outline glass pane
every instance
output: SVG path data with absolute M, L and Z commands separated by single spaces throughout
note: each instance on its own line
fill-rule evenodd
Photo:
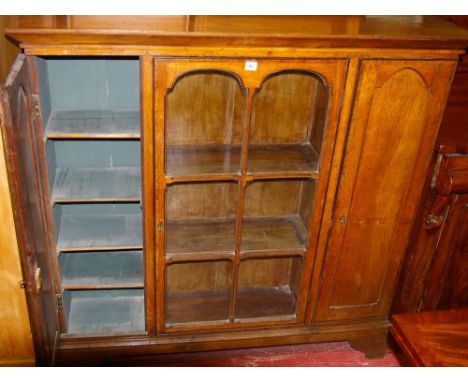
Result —
M 262 259 L 254 259 L 242 261 L 240 265 L 237 287 L 236 310 L 236 318 L 254 318 L 278 316 L 288 316 L 295 315 L 296 309 L 296 302 L 299 292 L 302 267 L 302 258 L 298 257 Z
M 241 235 L 241 251 L 290 250 L 305 250 L 308 236 L 310 215 L 312 208 L 315 184 L 313 180 L 270 180 L 266 181 L 256 181 L 246 186 L 244 212 Z
M 166 175 L 171 176 L 188 176 L 238 173 L 240 168 L 240 151 L 244 124 L 245 104 L 245 95 L 236 78 L 228 73 L 204 71 L 187 74 L 178 80 L 173 89 L 166 97 Z
M 238 185 L 234 182 L 204 182 L 202 183 L 183 183 L 169 186 L 166 192 L 166 255 L 173 258 L 185 254 L 234 252 L 235 228 L 236 213 L 238 198 Z
M 227 320 L 229 316 L 230 289 L 232 274 L 232 263 L 228 261 L 212 261 L 210 262 L 205 262 L 183 263 L 170 265 L 166 267 L 166 323 L 173 323 L 196 322 L 203 321 Z
M 319 77 L 311 73 L 295 71 L 288 71 L 272 75 L 263 84 L 254 97 L 253 104 L 248 163 L 248 169 L 250 173 L 287 171 L 316 172 L 318 168 L 328 103 L 328 91 Z

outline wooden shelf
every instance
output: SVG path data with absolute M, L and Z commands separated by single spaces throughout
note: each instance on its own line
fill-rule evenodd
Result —
M 243 220 L 241 236 L 241 252 L 263 251 L 267 252 L 275 250 L 292 251 L 302 250 L 306 248 L 307 230 L 304 224 L 300 218 L 296 216 L 281 216 L 283 217 L 261 218 L 248 218 Z
M 203 290 L 203 291 L 169 293 L 166 296 L 166 323 L 170 324 L 198 322 L 228 321 L 229 307 L 229 290 Z M 259 318 L 265 319 L 274 317 L 289 320 L 295 316 L 296 304 L 296 300 L 288 286 L 278 286 L 280 287 L 257 288 L 242 289 L 237 292 L 236 307 L 236 320 Z
M 115 168 L 58 168 L 56 172 L 52 193 L 52 202 L 74 202 L 97 201 L 103 202 L 108 201 L 139 201 L 141 198 L 141 179 L 140 168 L 136 167 L 119 167 Z
M 140 112 L 136 110 L 126 111 L 115 111 L 107 110 L 103 111 L 93 110 L 58 110 L 52 111 L 47 125 L 45 134 L 47 138 L 54 139 L 140 139 Z
M 173 260 L 178 259 L 182 260 L 186 255 L 189 259 L 192 255 L 199 256 L 210 254 L 214 254 L 216 258 L 223 254 L 233 257 L 234 251 L 235 229 L 235 220 L 233 219 L 220 221 L 215 219 L 201 221 L 197 220 L 193 221 L 181 221 L 167 224 L 166 231 L 166 256 Z
M 188 292 L 175 292 L 166 294 L 166 323 L 183 323 L 192 322 L 215 321 L 221 320 L 226 321 L 229 319 L 229 311 L 230 289 L 217 290 L 208 290 Z
M 278 316 L 283 316 L 287 319 L 290 319 L 295 314 L 296 306 L 296 299 L 288 286 L 248 288 L 244 288 L 237 291 L 235 315 L 236 319 L 259 318 L 264 318 Z
M 143 289 L 130 289 L 126 290 L 65 291 L 63 298 L 65 314 L 67 321 L 67 334 L 104 334 L 127 333 L 140 333 L 145 331 L 144 300 L 144 293 Z
M 298 176 L 302 175 L 317 176 L 318 174 L 319 156 L 310 144 L 292 144 L 290 145 L 251 145 L 249 149 L 247 168 L 249 174 L 255 174 L 260 177 L 263 174 L 278 174 L 279 176 L 290 173 L 292 175 L 297 174 Z
M 183 221 L 166 224 L 166 260 L 170 262 L 177 261 L 223 259 L 231 258 L 234 254 L 235 226 L 235 219 L 215 220 L 205 220 Z M 241 242 L 241 252 L 247 256 L 256 252 L 259 256 L 262 252 L 265 256 L 277 255 L 302 254 L 306 246 L 307 230 L 300 218 L 293 216 L 286 216 L 282 217 L 262 218 L 252 218 L 244 219 L 242 226 Z
M 166 175 L 170 178 L 181 178 L 200 177 L 214 175 L 231 175 L 240 173 L 240 146 L 173 146 L 166 149 Z
M 185 146 L 177 147 L 167 147 L 166 154 L 166 178 L 170 181 L 221 180 L 237 180 L 240 175 L 240 146 L 199 146 L 189 147 Z M 318 178 L 318 172 L 319 156 L 311 145 L 292 145 L 250 145 L 248 156 L 248 177 L 252 179 L 289 178 L 293 177 L 304 178 Z
M 137 214 L 115 215 L 65 215 L 61 217 L 57 243 L 57 250 L 61 252 L 96 250 L 133 249 L 142 249 L 142 222 L 141 215 Z
M 59 257 L 59 264 L 62 284 L 62 288 L 70 290 L 77 289 L 89 289 L 130 288 L 143 288 L 143 256 L 141 251 L 123 251 L 119 252 L 90 252 L 62 253 Z

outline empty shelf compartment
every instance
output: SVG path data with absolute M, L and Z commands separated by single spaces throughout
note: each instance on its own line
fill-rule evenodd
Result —
M 229 261 L 210 261 L 206 262 L 180 263 L 169 265 L 166 269 L 166 309 L 165 313 L 166 317 L 166 323 L 181 323 L 211 321 L 228 320 L 229 316 L 229 311 L 230 291 L 232 275 L 232 263 Z
M 169 178 L 219 175 L 230 175 L 240 173 L 240 146 L 214 146 L 210 147 L 204 146 L 183 146 L 181 147 L 174 146 L 166 148 L 166 173 Z
M 142 288 L 144 283 L 143 270 L 143 256 L 141 251 L 124 251 L 112 252 L 105 251 L 101 252 L 73 252 L 61 253 L 59 256 L 59 265 L 63 289 L 93 289 L 113 287 L 137 287 Z
M 112 290 L 65 291 L 63 295 L 63 301 L 68 334 L 105 334 L 128 333 L 140 333 L 145 331 L 144 300 L 144 293 L 143 289 L 116 289 Z
M 186 254 L 209 253 L 234 253 L 235 225 L 235 220 L 226 221 L 192 221 L 172 223 L 167 225 L 166 234 L 166 254 L 169 256 L 174 256 Z
M 319 155 L 311 145 L 307 144 L 298 145 L 251 145 L 249 150 L 247 167 L 249 173 L 255 174 L 268 173 L 304 173 L 312 175 L 318 173 L 319 163 Z
M 238 278 L 236 300 L 235 317 L 239 319 L 258 318 L 263 319 L 278 316 L 286 316 L 283 318 L 288 319 L 295 315 L 297 299 L 300 288 L 300 282 L 303 262 L 301 257 L 284 257 L 280 258 L 272 258 L 252 259 L 241 261 Z
M 57 202 L 78 201 L 82 200 L 113 201 L 117 200 L 128 201 L 141 200 L 141 181 L 140 168 L 134 167 L 124 167 L 122 168 L 58 168 L 56 174 L 52 194 L 52 201 Z
M 268 250 L 300 250 L 306 248 L 307 230 L 303 222 L 298 218 L 294 216 L 287 216 L 280 218 L 254 218 L 244 219 L 242 227 L 241 240 L 241 251 Z
M 142 219 L 139 204 L 130 203 L 126 204 L 87 204 L 65 205 L 55 205 L 53 209 L 56 234 L 57 249 L 60 251 L 72 251 L 116 249 L 141 249 L 142 245 Z

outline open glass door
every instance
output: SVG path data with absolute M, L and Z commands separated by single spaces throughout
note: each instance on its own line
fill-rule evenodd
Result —
M 37 111 L 37 88 L 35 88 L 35 74 L 31 68 L 33 58 L 20 54 L 17 58 L 6 80 L 5 86 L 1 89 L 2 127 L 10 185 L 17 237 L 28 305 L 37 364 L 50 365 L 54 362 L 55 349 L 59 337 L 60 329 L 56 304 L 56 294 L 51 256 L 47 233 L 44 211 L 43 184 L 41 180 L 39 147 L 43 138 L 37 135 L 40 130 L 40 115 Z

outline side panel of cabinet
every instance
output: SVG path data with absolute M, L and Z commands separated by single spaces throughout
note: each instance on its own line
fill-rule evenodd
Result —
M 468 307 L 468 195 L 464 194 L 454 195 L 452 204 L 443 227 L 440 239 L 434 255 L 428 275 L 420 310 L 460 309 Z
M 437 132 L 455 65 L 451 62 L 427 61 L 388 61 L 366 60 L 361 63 L 359 81 L 356 91 L 353 111 L 332 221 L 332 227 L 328 241 L 316 315 L 317 321 L 326 321 L 384 316 L 388 313 L 399 268 L 408 240 Z
M 40 177 L 39 152 L 37 130 L 38 117 L 34 115 L 31 63 L 29 58 L 19 54 L 6 81 L 6 85 L 1 91 L 1 104 L 2 132 L 5 144 L 6 159 L 8 171 L 16 229 L 27 298 L 37 360 L 38 364 L 49 364 L 53 362 L 54 345 L 59 326 L 56 313 L 55 298 L 46 229 L 42 183 Z

